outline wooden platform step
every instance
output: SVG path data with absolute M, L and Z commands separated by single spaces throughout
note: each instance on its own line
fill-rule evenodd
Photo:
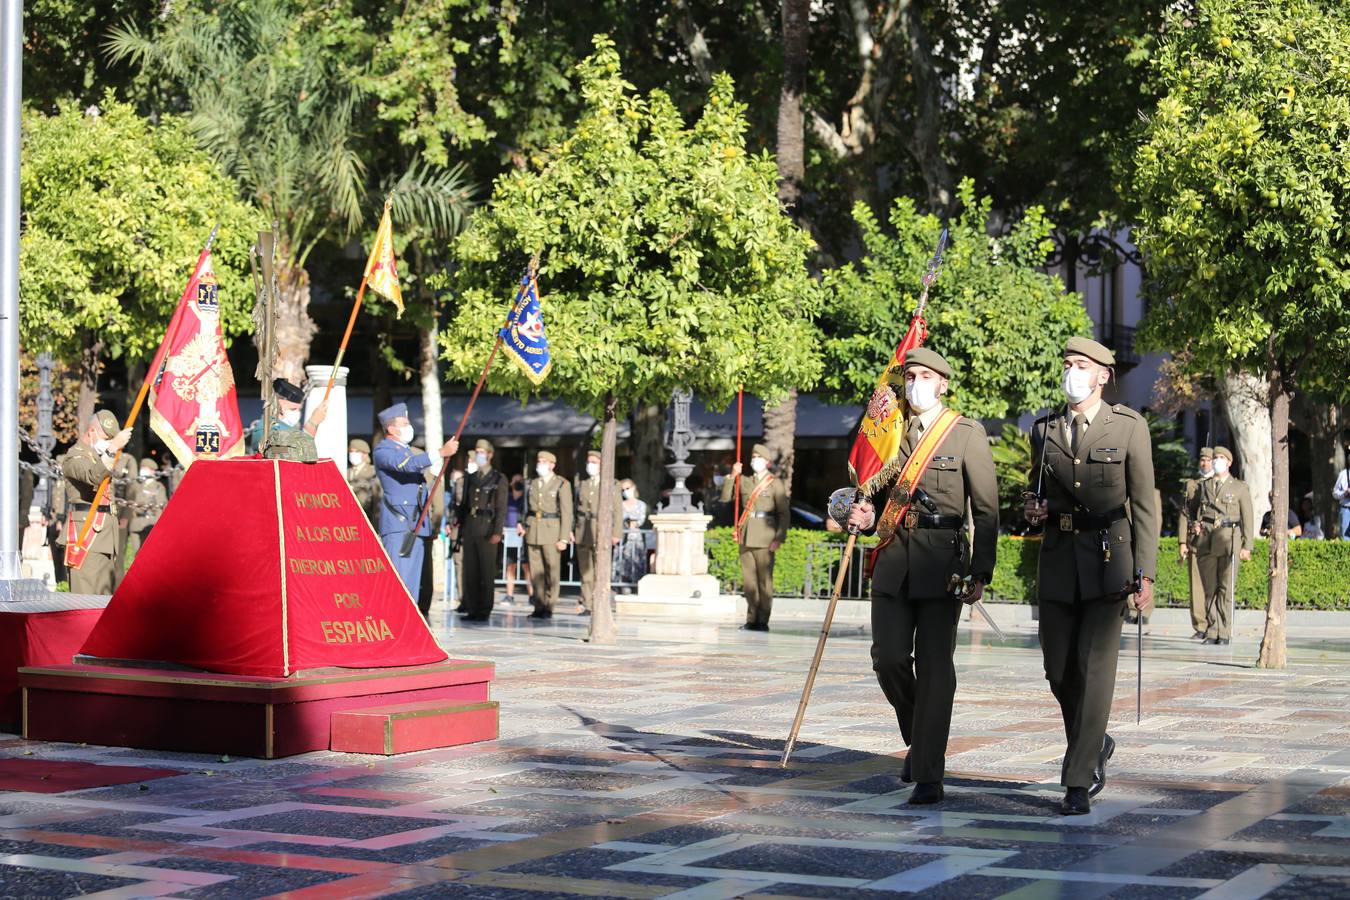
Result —
M 486 701 L 468 703 L 438 700 L 412 702 L 334 712 L 331 719 L 331 749 L 335 751 L 388 755 L 494 740 L 498 737 L 499 714 L 497 701 Z

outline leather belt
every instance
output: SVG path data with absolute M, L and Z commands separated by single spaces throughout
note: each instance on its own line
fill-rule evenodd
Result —
M 68 505 L 68 511 L 73 512 L 88 512 L 91 508 L 91 504 L 87 502 L 78 502 Z M 109 502 L 104 502 L 98 507 L 98 511 L 109 512 L 111 507 Z
M 533 514 L 536 519 L 557 519 L 561 517 L 559 513 L 536 512 Z
M 1105 513 L 1093 513 L 1086 511 L 1078 511 L 1071 513 L 1058 513 L 1059 525 L 1059 530 L 1063 532 L 1086 531 L 1092 531 L 1106 529 L 1116 522 L 1127 517 L 1125 507 L 1119 507 Z
M 953 515 L 921 514 L 914 514 L 913 516 L 907 515 L 904 521 L 906 527 L 911 529 L 935 529 L 954 530 L 962 528 L 964 524 L 964 517 Z
M 776 513 L 771 511 L 754 511 L 750 514 L 752 518 L 763 519 L 776 519 Z

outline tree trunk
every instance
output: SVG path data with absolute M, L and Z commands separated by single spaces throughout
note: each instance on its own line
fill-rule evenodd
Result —
M 803 97 L 807 77 L 810 0 L 782 0 L 782 34 L 784 62 L 777 121 L 777 161 L 779 181 L 778 194 L 781 203 L 794 219 L 801 219 L 800 205 L 805 177 Z
M 310 297 L 310 283 L 308 274 L 304 269 L 289 262 L 289 249 L 283 246 L 278 252 L 276 311 L 276 357 L 273 375 L 299 385 L 303 382 L 304 372 L 316 326 L 308 312 Z
M 929 209 L 940 217 L 944 217 L 951 212 L 954 202 L 953 178 L 942 151 L 941 136 L 943 132 L 942 108 L 943 94 L 940 77 L 933 55 L 931 41 L 922 23 L 922 11 L 916 1 L 905 6 L 904 18 L 909 52 L 909 68 L 915 95 L 913 128 L 909 140 L 909 146 L 925 182 Z
M 77 406 L 77 423 L 76 430 L 77 436 L 83 432 L 98 403 L 98 379 L 100 364 L 101 342 L 91 334 L 85 333 L 80 361 L 80 382 Z
M 1283 668 L 1286 664 L 1286 631 L 1285 626 L 1288 580 L 1288 531 L 1286 527 L 1289 505 L 1289 419 L 1291 395 L 1285 384 L 1282 370 L 1278 362 L 1272 359 L 1270 365 L 1270 399 L 1271 452 L 1273 463 L 1272 501 L 1269 549 L 1269 583 L 1265 629 L 1257 665 L 1262 668 Z
M 763 440 L 774 456 L 777 476 L 787 492 L 791 495 L 795 454 L 794 450 L 797 410 L 797 391 L 792 388 L 780 404 L 770 407 L 766 406 L 763 411 Z
M 1272 441 L 1270 403 L 1272 391 L 1265 380 L 1255 375 L 1243 372 L 1225 375 L 1219 382 L 1219 395 L 1233 435 L 1235 456 L 1241 468 L 1239 475 L 1250 489 L 1254 515 L 1258 522 L 1271 507 L 1268 497 L 1272 481 Z
M 615 461 L 617 437 L 617 423 L 615 415 L 616 399 L 611 392 L 606 395 L 602 432 L 600 483 L 598 502 L 600 512 L 596 517 L 595 544 L 597 548 L 595 567 L 595 584 L 588 641 L 594 644 L 613 645 L 616 641 L 616 630 L 610 607 L 614 529 L 613 516 L 604 511 L 611 510 L 618 499 L 615 495 Z
M 641 497 L 646 498 L 652 512 L 656 511 L 666 476 L 666 453 L 664 445 L 664 433 L 667 414 L 667 406 L 639 405 L 633 413 L 630 438 L 633 456 L 631 476 Z

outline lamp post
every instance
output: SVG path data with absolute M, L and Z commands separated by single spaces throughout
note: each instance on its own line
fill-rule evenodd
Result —
M 695 467 L 687 462 L 694 435 L 690 424 L 690 410 L 692 403 L 692 391 L 680 388 L 673 393 L 670 429 L 665 444 L 674 457 L 674 462 L 665 466 L 675 483 L 668 502 L 658 510 L 663 513 L 686 513 L 701 512 L 701 508 L 696 509 L 692 502 L 692 495 L 686 485 L 686 480 Z

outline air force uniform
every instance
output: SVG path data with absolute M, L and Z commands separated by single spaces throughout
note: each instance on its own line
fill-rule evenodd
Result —
M 434 464 L 430 454 L 416 450 L 398 439 L 387 436 L 374 447 L 372 458 L 383 493 L 379 519 L 379 531 L 381 540 L 405 586 L 413 597 L 417 597 L 421 578 L 424 549 L 423 540 L 414 541 L 411 554 L 405 558 L 399 555 L 406 534 L 412 531 L 427 497 L 427 490 L 423 471 Z M 382 426 L 396 418 L 407 416 L 406 404 L 397 404 L 379 413 Z M 417 532 L 419 537 L 427 537 L 432 533 L 429 515 Z

